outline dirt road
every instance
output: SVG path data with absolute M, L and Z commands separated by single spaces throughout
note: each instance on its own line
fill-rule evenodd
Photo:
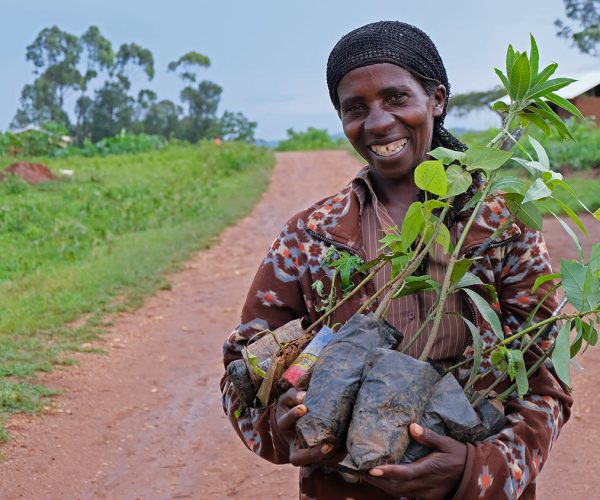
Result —
M 224 232 L 215 246 L 196 255 L 181 272 L 171 277 L 172 288 L 148 299 L 140 310 L 116 317 L 114 327 L 96 343 L 109 355 L 79 355 L 79 366 L 58 370 L 44 377 L 44 384 L 64 391 L 53 408 L 41 417 L 17 417 L 10 422 L 11 441 L 0 449 L 0 499 L 56 499 L 154 499 L 297 498 L 297 472 L 290 466 L 275 466 L 262 461 L 245 449 L 231 430 L 222 413 L 218 384 L 222 371 L 220 348 L 226 335 L 236 323 L 250 280 L 271 241 L 289 215 L 342 186 L 354 173 L 358 164 L 344 152 L 285 153 L 279 156 L 270 188 L 252 214 Z M 600 435 L 600 426 L 594 417 L 600 410 L 592 385 L 600 373 L 600 349 L 584 358 L 585 372 L 575 380 L 577 403 L 572 421 L 565 429 L 540 480 L 541 498 L 600 498 L 596 489 L 593 462 Z M 553 224 L 546 229 L 555 258 L 566 254 L 573 246 Z

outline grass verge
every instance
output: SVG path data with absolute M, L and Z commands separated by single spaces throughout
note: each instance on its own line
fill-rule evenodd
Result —
M 0 268 L 0 420 L 10 413 L 39 411 L 53 393 L 36 384 L 36 373 L 49 370 L 58 364 L 72 364 L 64 353 L 79 349 L 96 336 L 104 314 L 140 304 L 143 297 L 166 284 L 163 274 L 174 270 L 195 251 L 208 246 L 222 230 L 250 211 L 266 187 L 274 160 L 266 151 L 246 145 L 204 145 L 194 147 L 174 147 L 154 154 L 84 159 L 42 160 L 55 171 L 64 168 L 76 169 L 74 180 L 37 187 L 19 187 L 0 200 L 0 255 L 10 256 Z M 89 315 L 88 322 L 76 328 L 67 326 L 82 315 Z M 6 437 L 0 423 L 0 441 Z

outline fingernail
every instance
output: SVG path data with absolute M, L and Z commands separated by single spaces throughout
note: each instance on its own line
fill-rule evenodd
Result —
M 333 448 L 334 447 L 330 444 L 324 444 L 321 449 L 321 453 L 326 454 L 330 452 Z
M 306 394 L 306 391 L 301 391 L 297 393 L 297 400 L 298 402 L 302 402 Z
M 383 476 L 384 473 L 383 472 L 381 469 L 372 469 L 369 471 L 370 475 L 375 476 Z
M 414 435 L 419 436 L 423 435 L 424 430 L 419 424 L 413 423 L 412 426 L 412 430 Z
M 307 410 L 306 406 L 302 405 L 296 407 L 296 411 L 298 415 L 302 416 L 303 415 L 307 412 Z

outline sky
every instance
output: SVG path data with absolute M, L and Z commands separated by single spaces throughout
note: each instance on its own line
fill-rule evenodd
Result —
M 22 86 L 33 81 L 33 65 L 25 59 L 26 48 L 43 28 L 54 25 L 79 36 L 91 25 L 97 25 L 116 50 L 120 44 L 134 42 L 151 50 L 154 54 L 156 75 L 147 85 L 142 78 L 137 83 L 157 92 L 159 97 L 177 101 L 182 84 L 175 74 L 166 72 L 167 64 L 192 50 L 208 55 L 212 63 L 200 76 L 223 86 L 220 110 L 239 111 L 258 123 L 256 136 L 267 141 L 285 138 L 287 129 L 303 130 L 310 126 L 327 129 L 333 135 L 342 132 L 339 120 L 329 100 L 325 79 L 325 67 L 329 52 L 342 35 L 361 25 L 378 20 L 399 20 L 413 24 L 425 31 L 435 42 L 446 66 L 453 94 L 489 89 L 498 83 L 492 67 L 502 65 L 509 42 L 518 50 L 528 49 L 530 31 L 537 38 L 542 64 L 559 63 L 557 75 L 574 77 L 600 68 L 600 60 L 581 54 L 565 40 L 556 37 L 555 18 L 564 16 L 563 0 L 504 0 L 500 3 L 487 0 L 419 0 L 415 1 L 389 0 L 306 0 L 293 2 L 282 0 L 167 0 L 0 0 L 2 23 L 0 34 L 0 130 L 7 129 L 17 109 Z M 479 112 L 461 119 L 450 115 L 446 124 L 450 127 L 483 128 L 499 124 L 492 112 Z

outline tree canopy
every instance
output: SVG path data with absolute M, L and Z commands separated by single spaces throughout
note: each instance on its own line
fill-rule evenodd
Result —
M 478 109 L 482 109 L 486 108 L 491 109 L 491 103 L 506 94 L 506 92 L 503 88 L 498 86 L 492 89 L 483 91 L 476 91 L 467 93 L 452 95 L 448 104 L 448 112 L 453 112 L 459 116 L 464 116 L 469 113 Z
M 77 144 L 82 144 L 87 139 L 96 142 L 124 131 L 143 132 L 195 142 L 199 140 L 218 136 L 233 140 L 253 141 L 256 123 L 249 120 L 242 114 L 226 111 L 221 117 L 217 115 L 222 89 L 217 83 L 199 79 L 201 71 L 210 67 L 210 57 L 192 50 L 168 65 L 167 71 L 177 73 L 184 84 L 178 104 L 166 99 L 160 100 L 155 92 L 148 88 L 140 88 L 140 80 L 150 82 L 155 75 L 154 57 L 151 50 L 132 42 L 122 44 L 116 51 L 97 26 L 91 26 L 79 37 L 53 26 L 42 30 L 26 50 L 26 59 L 33 64 L 35 79 L 23 87 L 19 107 L 12 123 L 11 128 L 21 128 L 32 125 L 41 126 L 48 122 L 56 123 L 67 128 Z
M 558 19 L 554 22 L 558 29 L 558 36 L 569 40 L 582 52 L 593 56 L 600 57 L 600 0 L 564 0 L 566 17 L 570 22 L 564 20 Z

